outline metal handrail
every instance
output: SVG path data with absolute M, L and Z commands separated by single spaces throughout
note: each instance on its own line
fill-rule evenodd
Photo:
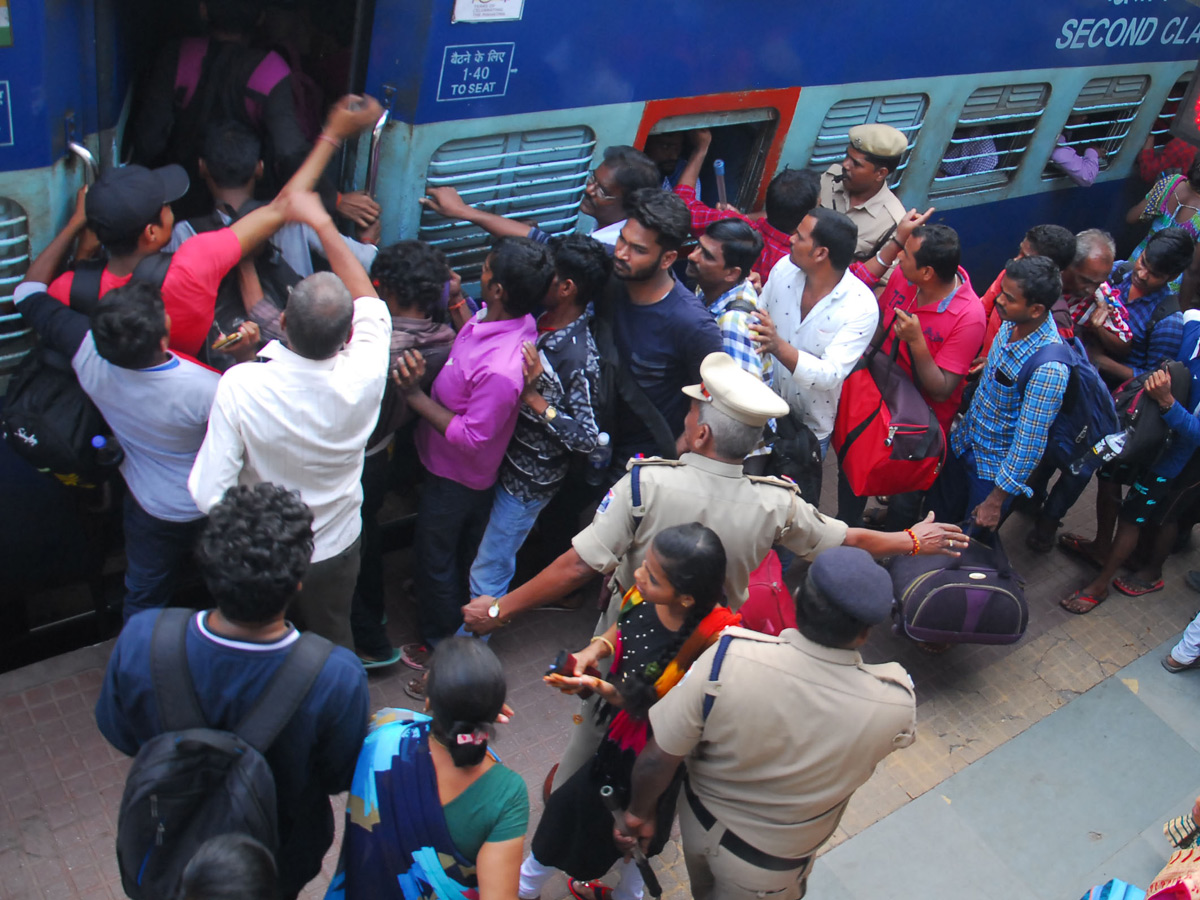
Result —
M 384 129 L 390 118 L 391 106 L 395 93 L 395 88 L 390 85 L 384 85 L 384 96 L 381 102 L 383 111 L 372 130 L 368 154 L 368 168 L 364 190 L 367 195 L 374 198 L 376 192 L 381 151 L 381 139 Z

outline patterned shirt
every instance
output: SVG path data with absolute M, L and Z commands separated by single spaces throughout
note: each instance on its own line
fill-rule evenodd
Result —
M 598 351 L 588 325 L 594 312 L 590 303 L 586 312 L 564 327 L 539 334 L 536 342 L 544 371 L 535 385 L 549 405 L 555 408 L 557 415 L 550 421 L 537 414 L 528 406 L 522 403 L 515 428 L 499 470 L 499 478 L 504 490 L 516 498 L 527 501 L 546 499 L 554 495 L 567 473 L 572 452 L 588 454 L 596 447 L 598 433 L 593 404 L 600 376 Z
M 747 279 L 723 294 L 713 304 L 706 304 L 716 319 L 721 332 L 723 348 L 742 368 L 756 376 L 769 386 L 774 386 L 774 359 L 771 355 L 760 352 L 749 327 L 753 313 L 728 307 L 740 300 L 758 309 L 758 294 Z M 761 440 L 759 445 L 749 456 L 763 455 L 770 450 Z M 697 298 L 705 302 L 702 291 L 697 289 Z M 774 418 L 767 424 L 774 431 Z
M 692 218 L 692 231 L 698 237 L 713 222 L 729 218 L 739 218 L 758 231 L 764 242 L 763 249 L 752 270 L 760 275 L 765 284 L 774 265 L 782 258 L 790 253 L 790 235 L 783 232 L 768 223 L 765 217 L 752 219 L 734 210 L 717 210 L 700 202 L 693 187 L 681 184 L 675 187 L 674 192 L 684 200 L 687 205 Z
M 1153 323 L 1152 319 L 1159 304 L 1166 301 L 1173 293 L 1169 285 L 1165 285 L 1157 291 L 1134 300 L 1129 300 L 1133 268 L 1121 261 L 1114 269 L 1109 283 L 1113 290 L 1113 295 L 1124 307 L 1132 337 L 1132 347 L 1124 364 L 1130 367 L 1135 375 L 1141 375 L 1153 369 L 1164 359 L 1176 359 L 1180 351 L 1183 335 L 1183 315 L 1178 310 Z
M 976 392 L 960 425 L 951 433 L 951 450 L 960 457 L 968 448 L 973 450 L 978 475 L 1010 494 L 1033 495 L 1026 482 L 1043 455 L 1049 427 L 1059 410 L 1068 382 L 1068 370 L 1062 363 L 1052 362 L 1041 365 L 1031 375 L 1023 395 L 1017 387 L 1018 374 L 1026 361 L 1042 346 L 1061 341 L 1053 320 L 1049 317 L 1027 338 L 1009 342 L 1014 325 L 1010 321 L 1003 324 L 989 354 Z

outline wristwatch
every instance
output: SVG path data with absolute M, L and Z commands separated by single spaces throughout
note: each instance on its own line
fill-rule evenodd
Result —
M 542 416 L 543 419 L 548 423 L 552 422 L 558 415 L 558 411 L 552 405 L 548 405 Z
M 500 615 L 500 610 L 499 599 L 494 599 L 488 608 L 488 617 L 494 619 L 498 619 Z

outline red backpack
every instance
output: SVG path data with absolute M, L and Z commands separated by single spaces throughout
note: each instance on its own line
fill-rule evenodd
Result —
M 919 390 L 897 361 L 899 343 L 897 339 L 889 356 L 880 352 L 881 345 L 871 345 L 843 383 L 832 436 L 832 444 L 843 472 L 856 496 L 887 495 L 926 490 L 932 485 L 945 460 L 946 440 L 940 424 Z

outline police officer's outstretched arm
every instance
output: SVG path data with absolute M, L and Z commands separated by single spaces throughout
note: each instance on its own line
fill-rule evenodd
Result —
M 500 598 L 485 596 L 475 598 L 462 607 L 465 628 L 476 635 L 486 634 L 509 621 L 513 615 L 563 598 L 584 585 L 598 573 L 585 562 L 574 548 L 570 548 L 547 567 L 527 582 Z
M 969 540 L 958 526 L 935 522 L 931 511 L 924 520 L 901 532 L 879 532 L 858 528 L 847 529 L 844 545 L 861 548 L 877 558 L 902 555 L 942 555 L 959 556 L 961 548 L 967 547 Z

